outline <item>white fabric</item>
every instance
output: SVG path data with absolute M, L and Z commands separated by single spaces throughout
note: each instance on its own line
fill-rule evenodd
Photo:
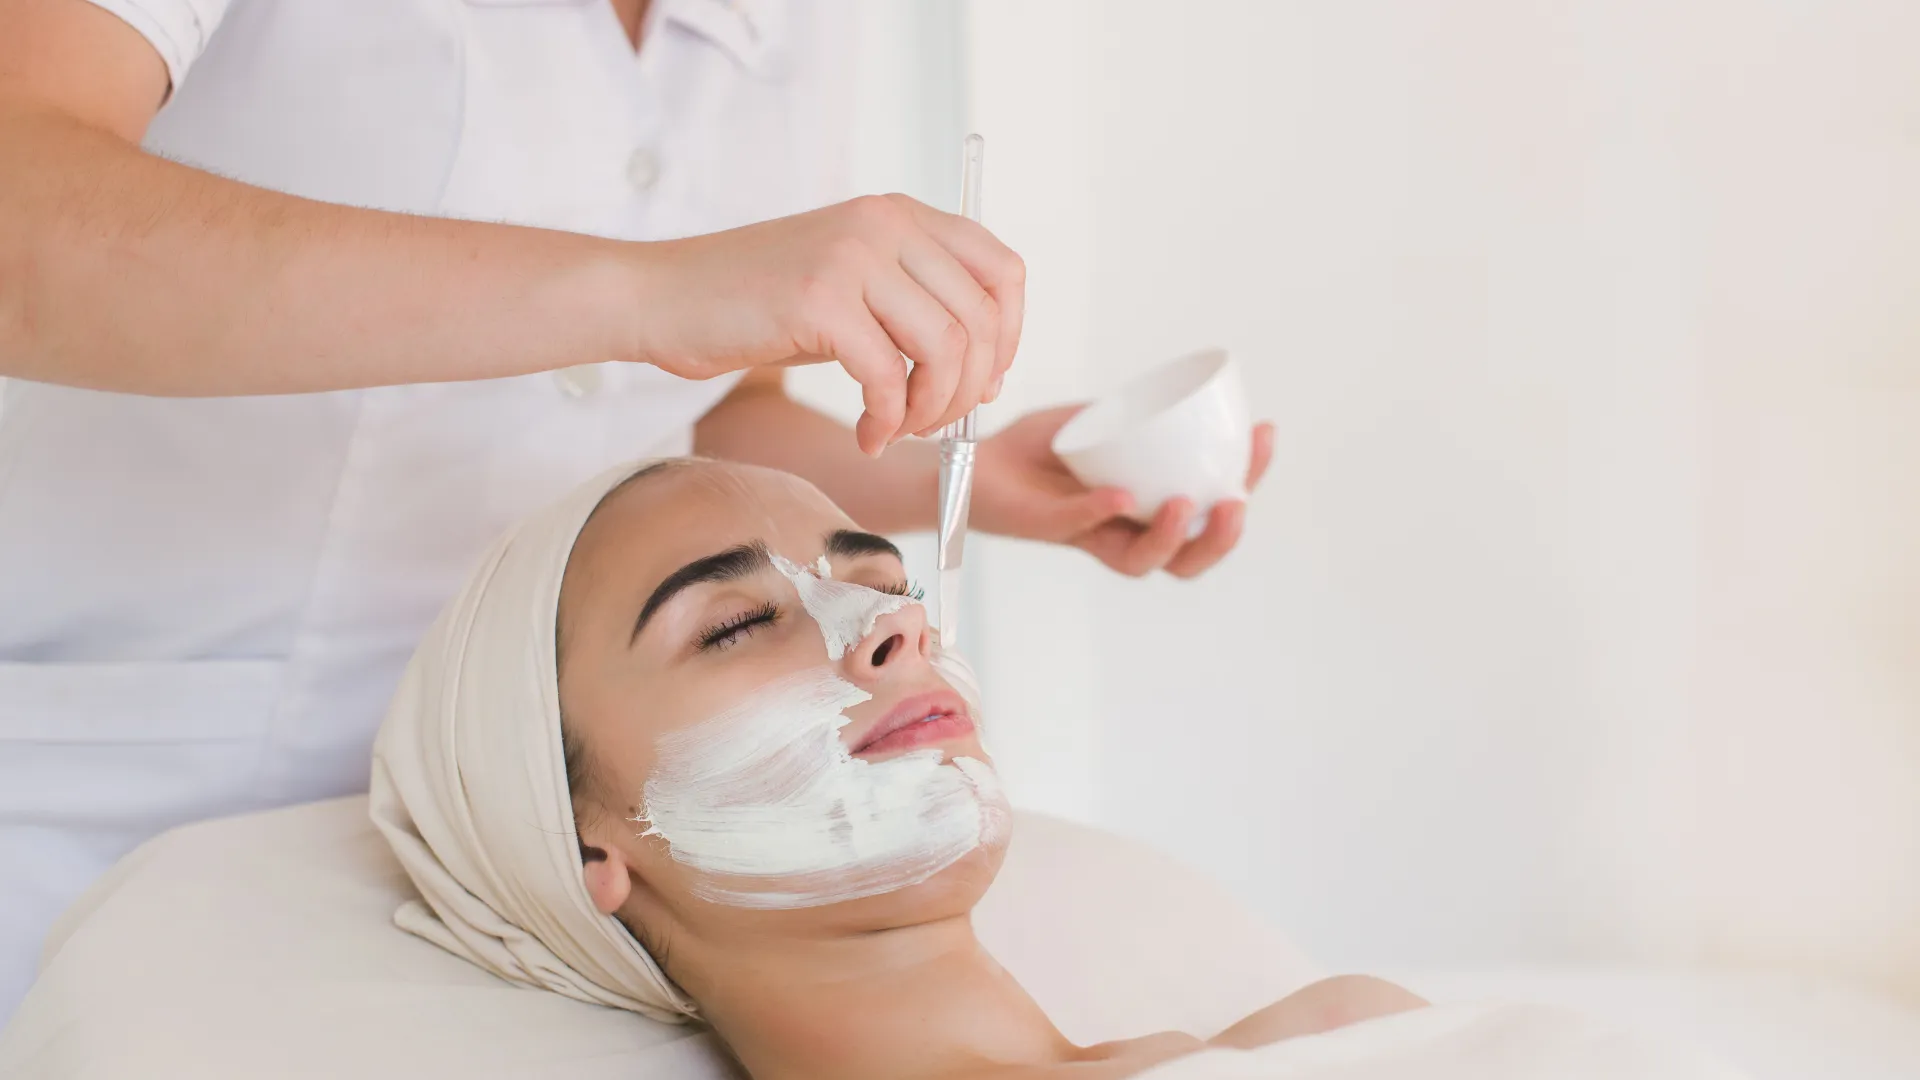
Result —
M 394 927 L 390 915 L 413 891 L 369 817 L 365 798 L 351 797 L 184 827 L 156 839 L 120 863 L 54 928 L 44 975 L 0 1038 L 0 1076 L 53 1080 L 419 1080 L 423 1077 L 487 1077 L 496 1080 L 693 1080 L 728 1076 L 710 1037 L 695 1025 L 671 1025 L 514 986 Z M 1174 1028 L 1210 1033 L 1320 976 L 1292 948 L 1217 887 L 1154 851 L 1083 826 L 1021 814 L 1004 869 L 976 914 L 982 939 L 1072 1039 L 1088 1043 Z
M 556 614 L 565 568 L 576 537 L 602 497 L 639 468 L 632 464 L 612 468 L 520 523 L 492 547 L 461 592 L 430 628 L 409 664 L 374 747 L 370 813 L 423 898 L 400 907 L 396 923 L 502 978 L 669 1021 L 692 1016 L 695 1009 L 616 918 L 598 911 L 585 890 L 562 746 L 556 663 Z
M 1289 1039 L 1254 1050 L 1212 1050 L 1177 1060 L 1142 1073 L 1137 1080 L 1541 1080 L 1744 1080 L 1745 1075 L 1694 1047 L 1640 1035 L 1592 1021 L 1578 1014 L 1545 1005 L 1440 1005 L 1352 1025 L 1317 1036 Z
M 486 545 L 510 523 L 614 461 L 686 450 L 692 424 L 730 385 L 681 381 L 650 368 L 606 364 L 568 385 L 551 376 L 284 397 L 184 400 L 103 393 L 7 380 L 0 417 L 0 1019 L 24 989 L 44 926 L 90 879 L 141 840 L 182 821 L 364 790 L 369 743 L 409 653 Z M 230 0 L 120 0 L 110 5 L 186 71 L 148 133 L 149 149 L 245 181 L 337 203 L 559 227 L 625 239 L 709 232 L 830 202 L 846 195 L 847 10 L 834 0 L 656 0 L 646 44 L 636 58 L 606 0 Z
M 230 0 L 90 0 L 96 5 L 120 17 L 147 39 L 166 64 L 172 86 L 178 86 L 201 53 L 223 17 Z
M 1523 969 L 1473 972 L 1385 972 L 1388 978 L 1435 1002 L 1506 1000 L 1553 1004 L 1634 1029 L 1693 1041 L 1747 1072 L 1755 1080 L 1912 1080 L 1920 1075 L 1920 1003 L 1898 1002 L 1837 978 L 1775 972 L 1608 969 Z

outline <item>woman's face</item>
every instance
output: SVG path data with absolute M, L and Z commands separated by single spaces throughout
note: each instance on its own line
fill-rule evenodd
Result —
M 859 930 L 915 923 L 970 908 L 997 868 L 1005 837 L 1005 807 L 987 770 L 971 707 L 936 670 L 933 638 L 893 545 L 860 529 L 812 486 L 782 472 L 720 463 L 690 462 L 645 475 L 609 496 L 584 528 L 568 560 L 559 609 L 560 697 L 567 730 L 583 752 L 585 772 L 574 793 L 589 890 L 604 910 L 616 911 L 645 938 L 832 927 Z

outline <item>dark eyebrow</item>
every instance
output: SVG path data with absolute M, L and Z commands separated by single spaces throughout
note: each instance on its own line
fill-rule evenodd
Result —
M 656 588 L 644 604 L 636 620 L 629 642 L 630 646 L 635 642 L 652 616 L 677 594 L 698 584 L 738 580 L 772 567 L 770 555 L 764 541 L 756 540 L 687 563 L 668 575 Z
M 883 536 L 856 530 L 837 530 L 827 535 L 825 542 L 825 551 L 828 556 L 851 557 L 870 555 L 888 555 L 905 562 L 898 547 Z

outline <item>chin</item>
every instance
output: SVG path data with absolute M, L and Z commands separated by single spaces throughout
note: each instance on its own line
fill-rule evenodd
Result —
M 926 881 L 894 891 L 812 910 L 821 913 L 831 912 L 831 921 L 840 929 L 850 932 L 873 932 L 924 924 L 964 916 L 971 912 L 994 881 L 1002 865 L 1011 836 L 1012 815 L 1003 804 L 998 807 L 1000 821 L 993 835 Z
M 980 811 L 979 841 L 954 861 L 919 883 L 868 896 L 796 907 L 758 907 L 746 904 L 744 917 L 761 927 L 800 928 L 845 933 L 874 932 L 923 924 L 967 915 L 985 894 L 1003 864 L 1012 833 L 1014 817 L 1004 793 L 996 783 L 980 783 L 974 788 Z M 974 758 L 985 763 L 989 760 L 974 739 L 952 741 L 944 746 L 949 764 L 956 758 Z M 825 872 L 813 880 L 813 887 L 832 894 L 834 877 Z M 707 895 L 706 902 L 725 908 L 729 901 Z
M 856 917 L 868 930 L 894 929 L 966 916 L 974 909 L 993 882 L 1004 859 L 1005 845 L 1004 841 L 979 847 L 929 880 L 894 892 L 849 903 L 849 907 L 861 908 Z

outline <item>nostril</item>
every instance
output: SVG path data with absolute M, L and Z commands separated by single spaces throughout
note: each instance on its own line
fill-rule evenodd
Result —
M 890 636 L 877 647 L 872 655 L 871 664 L 876 667 L 884 665 L 891 654 L 896 648 L 903 644 L 903 639 L 901 635 L 895 634 Z

